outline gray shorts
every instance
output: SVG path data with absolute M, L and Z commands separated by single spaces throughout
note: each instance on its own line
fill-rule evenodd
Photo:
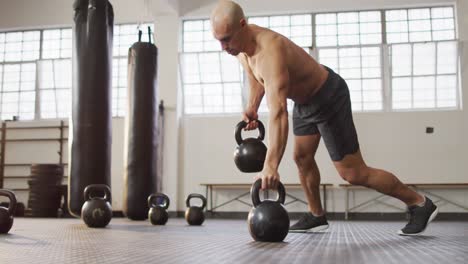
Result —
M 318 92 L 305 104 L 294 104 L 293 117 L 293 129 L 296 136 L 319 134 L 322 136 L 330 156 L 333 161 L 339 161 L 343 159 L 345 155 L 356 153 L 359 148 L 358 139 L 352 116 L 350 96 L 349 90 L 345 81 L 336 73 L 327 67 L 325 67 L 329 72 L 328 78 Z

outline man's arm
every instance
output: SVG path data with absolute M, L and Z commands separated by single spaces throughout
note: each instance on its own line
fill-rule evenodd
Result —
M 262 100 L 265 93 L 265 90 L 263 86 L 254 78 L 252 73 L 249 68 L 248 73 L 248 78 L 250 89 L 249 98 L 246 109 L 251 110 L 257 112 Z
M 254 120 L 258 119 L 258 109 L 265 93 L 264 86 L 257 81 L 253 74 L 252 70 L 248 64 L 246 56 L 244 54 L 240 54 L 237 56 L 244 69 L 247 73 L 247 77 L 249 82 L 249 97 L 247 105 L 243 113 L 243 121 L 248 122 L 244 130 L 252 130 L 257 128 L 258 126 L 257 122 Z
M 265 89 L 264 88 L 255 78 L 249 66 L 245 57 L 245 55 L 239 53 L 238 57 L 244 69 L 247 73 L 247 77 L 249 82 L 250 89 L 248 102 L 246 108 L 247 110 L 251 110 L 257 112 L 260 105 L 262 99 L 265 93 Z
M 286 64 L 286 59 L 282 48 L 278 47 L 271 47 L 272 50 L 268 52 L 269 55 L 263 58 L 261 71 L 264 81 L 269 110 L 269 122 L 268 127 L 269 141 L 269 145 L 262 173 L 262 188 L 276 188 L 279 180 L 278 168 L 286 147 L 288 135 L 287 95 L 289 87 L 289 73 Z

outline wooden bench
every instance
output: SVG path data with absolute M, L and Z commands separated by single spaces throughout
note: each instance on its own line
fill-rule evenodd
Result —
M 247 205 L 251 207 L 253 205 L 240 199 L 250 194 L 250 189 L 253 183 L 203 183 L 199 185 L 205 186 L 207 202 L 208 202 L 207 209 L 208 212 L 213 212 L 217 209 L 230 203 L 237 201 L 243 204 Z M 213 190 L 217 189 L 241 189 L 245 190 L 243 193 L 229 200 L 218 205 L 213 205 Z M 307 205 L 307 202 L 292 195 L 288 193 L 288 189 L 302 189 L 301 184 L 297 183 L 283 183 L 286 189 L 286 196 L 293 200 L 288 202 L 284 204 L 287 205 L 295 202 L 299 202 Z M 323 203 L 324 209 L 326 212 L 326 197 L 327 187 L 333 186 L 331 184 L 325 183 L 320 185 L 323 195 Z M 268 196 L 268 192 L 265 192 L 266 196 Z
M 433 197 L 437 198 L 437 200 L 433 200 L 434 203 L 445 202 L 453 205 L 468 211 L 468 206 L 460 204 L 440 195 L 435 194 L 432 192 L 428 191 L 428 189 L 468 189 L 468 183 L 407 183 L 406 185 L 422 194 L 429 195 Z M 350 208 L 349 201 L 349 192 L 361 189 L 369 189 L 365 187 L 348 184 L 339 184 L 339 187 L 344 188 L 346 192 L 345 195 L 345 219 L 348 220 L 348 214 L 353 211 L 356 211 L 360 208 L 371 203 L 377 203 L 382 204 L 389 207 L 394 208 L 400 211 L 404 211 L 406 210 L 389 203 L 379 200 L 381 198 L 387 198 L 391 197 L 384 194 L 379 193 L 378 195 Z

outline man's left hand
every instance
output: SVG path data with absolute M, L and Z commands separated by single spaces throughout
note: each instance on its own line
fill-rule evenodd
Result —
M 270 189 L 276 190 L 278 186 L 278 184 L 280 180 L 280 176 L 277 170 L 265 166 L 263 170 L 254 178 L 257 179 L 261 178 L 262 180 L 262 185 L 261 190 Z

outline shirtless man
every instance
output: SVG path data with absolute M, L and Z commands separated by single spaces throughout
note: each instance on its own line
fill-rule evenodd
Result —
M 367 166 L 362 157 L 352 116 L 350 96 L 346 82 L 334 71 L 318 63 L 301 48 L 285 37 L 268 29 L 252 24 L 248 24 L 241 7 L 235 2 L 225 0 L 219 2 L 213 11 L 211 17 L 213 35 L 221 44 L 223 50 L 232 55 L 237 57 L 247 73 L 250 86 L 250 96 L 242 119 L 248 123 L 246 130 L 257 129 L 257 111 L 264 95 L 266 95 L 269 111 L 268 131 L 269 135 L 269 145 L 263 170 L 258 176 L 262 178 L 262 189 L 275 189 L 280 179 L 278 168 L 284 152 L 288 136 L 288 124 L 287 97 L 294 101 L 293 120 L 293 129 L 295 137 L 295 145 L 294 158 L 298 168 L 301 184 L 307 198 L 309 211 L 302 216 L 299 221 L 290 227 L 290 232 L 305 232 L 322 230 L 328 228 L 328 223 L 321 205 L 319 189 L 320 175 L 314 156 L 322 136 L 330 156 L 340 176 L 351 184 L 365 186 L 400 200 L 407 205 L 410 215 L 409 223 L 397 233 L 401 235 L 413 235 L 422 233 L 429 222 L 433 220 L 439 211 L 430 199 L 417 193 L 398 180 L 396 176 L 386 171 Z

